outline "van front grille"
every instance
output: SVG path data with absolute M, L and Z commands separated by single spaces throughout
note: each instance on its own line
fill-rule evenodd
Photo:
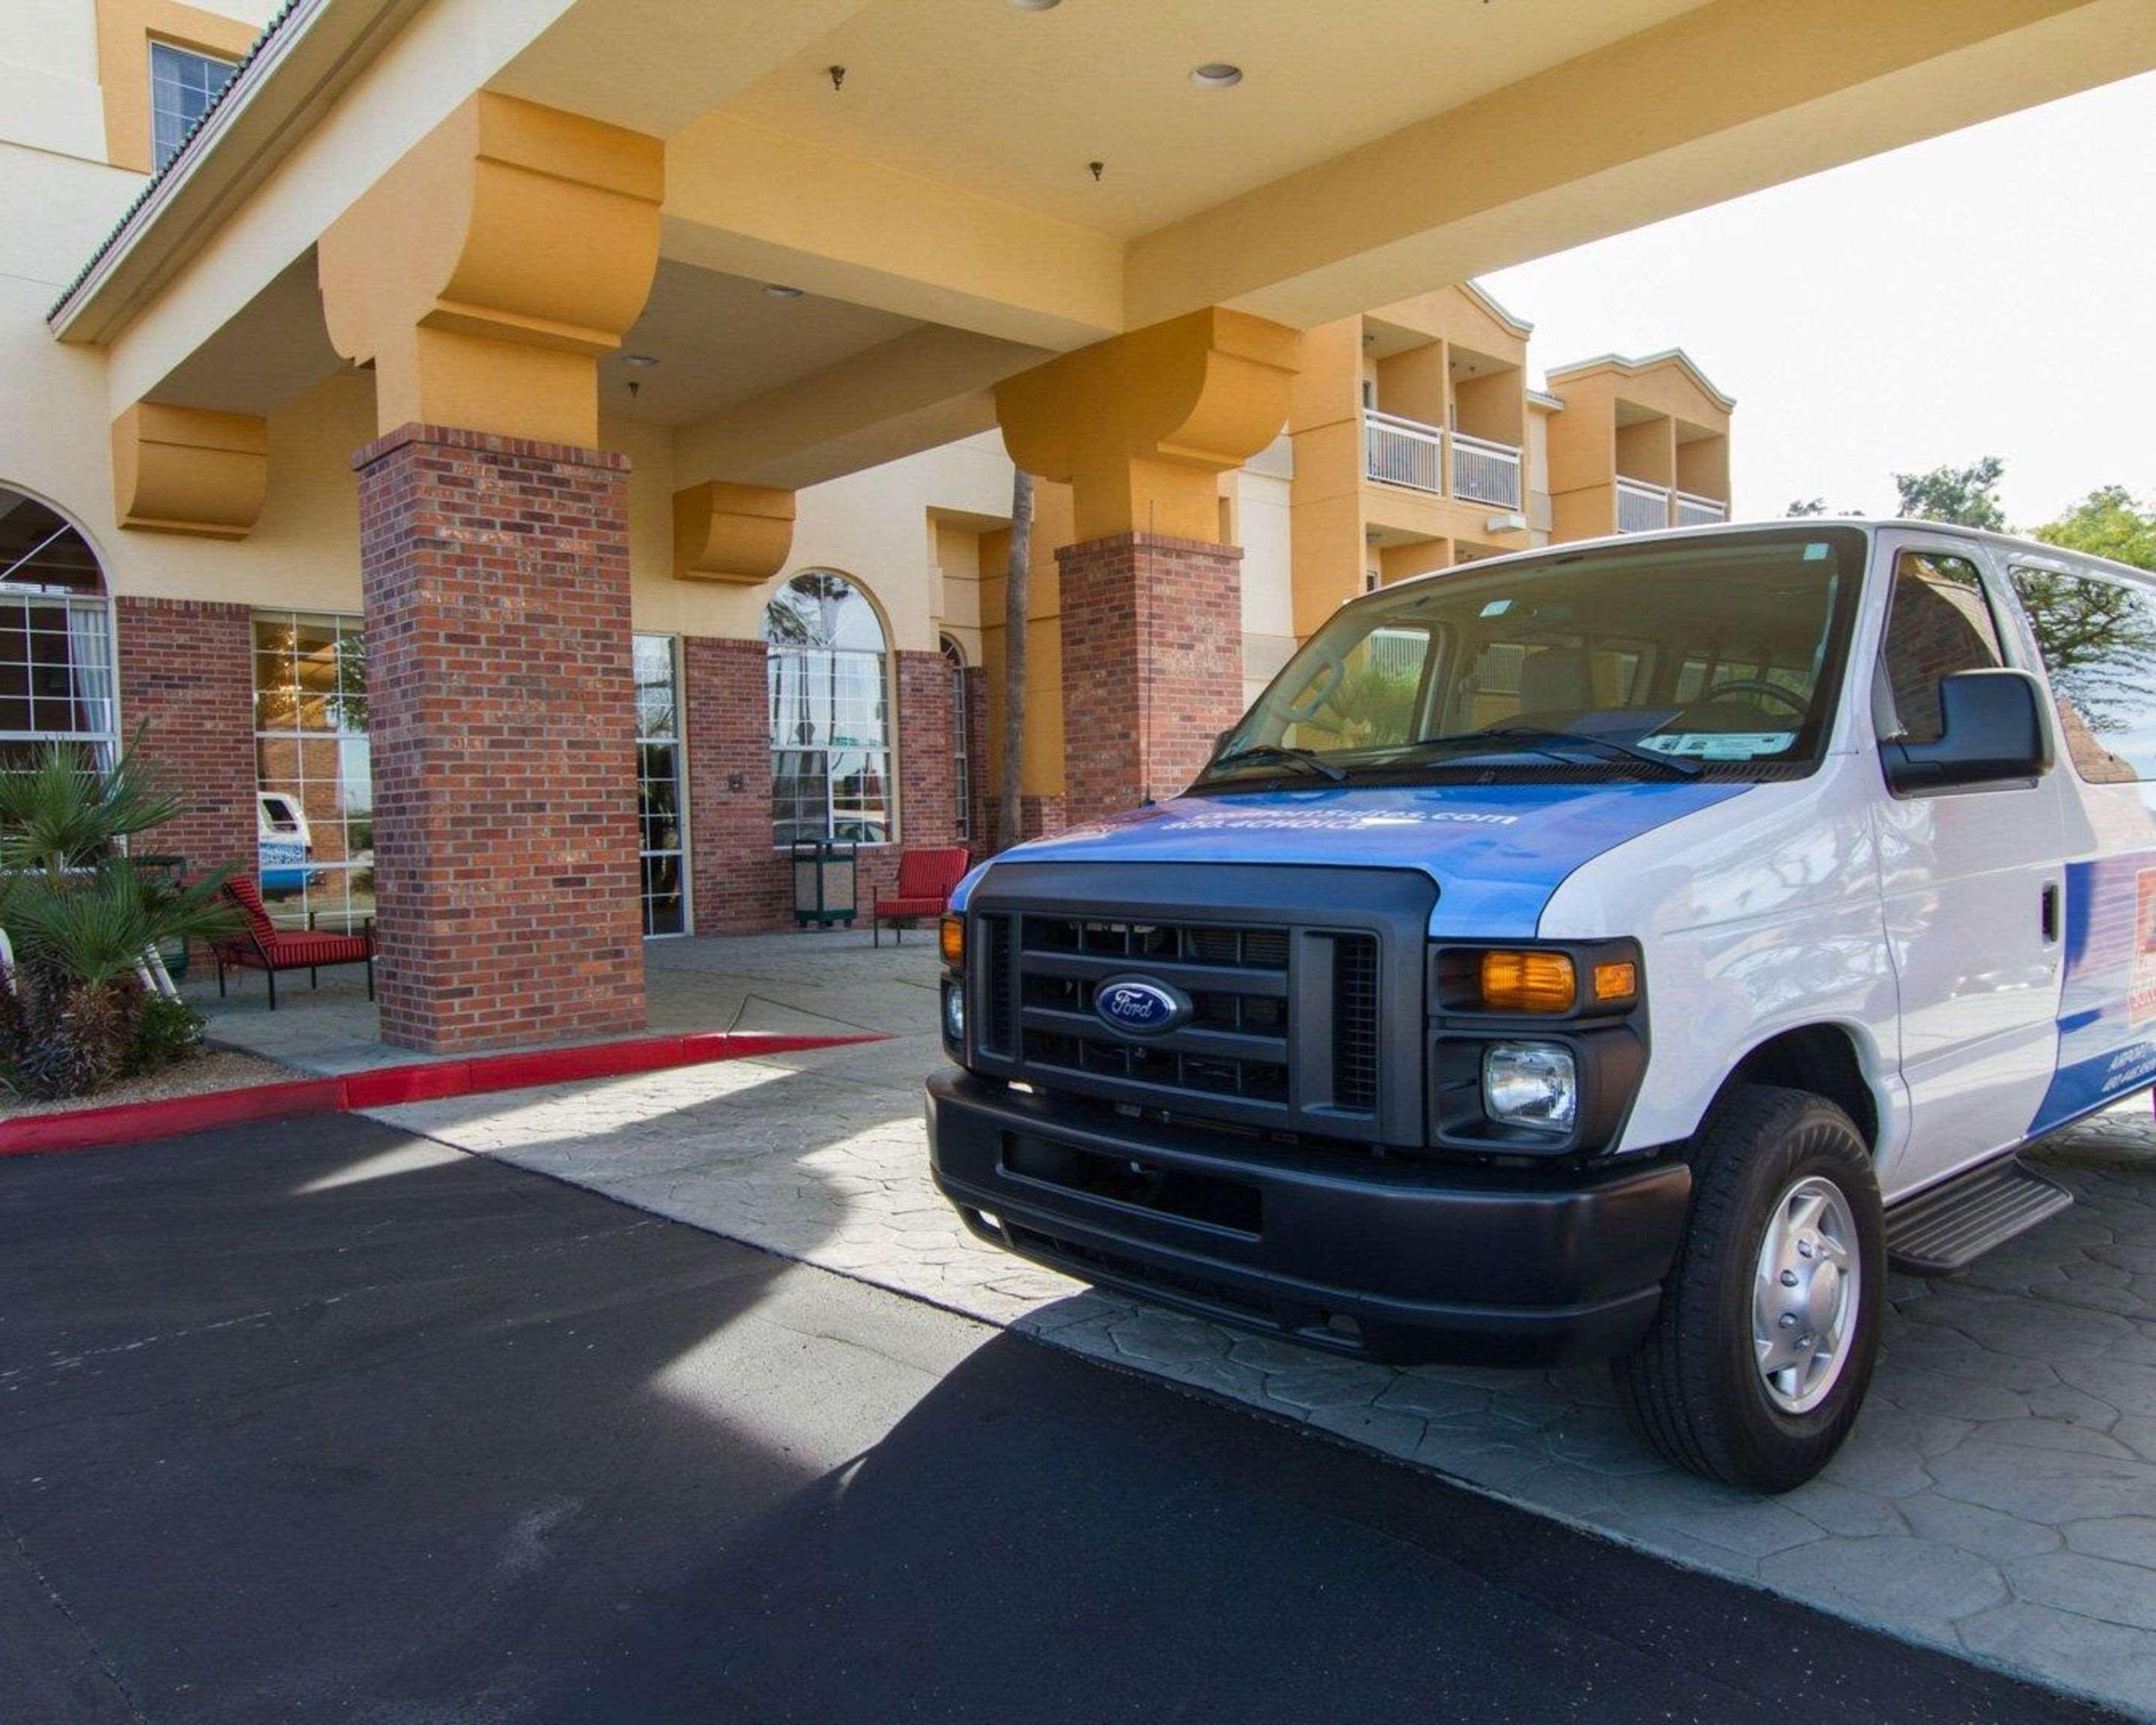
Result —
M 1337 1107 L 1367 1111 L 1375 1107 L 1378 1093 L 1379 1001 L 1378 943 L 1373 937 L 1359 933 L 1337 936 L 1333 942 L 1333 1102 Z

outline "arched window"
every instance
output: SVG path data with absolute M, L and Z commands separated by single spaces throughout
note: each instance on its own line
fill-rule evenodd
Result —
M 0 768 L 28 762 L 46 742 L 67 741 L 85 744 L 109 760 L 116 745 L 111 616 L 95 552 L 80 533 L 54 510 L 19 492 L 0 486 Z
M 941 638 L 941 648 L 948 677 L 951 706 L 951 743 L 954 804 L 952 832 L 955 838 L 963 841 L 970 839 L 971 783 L 968 737 L 968 711 L 963 651 L 953 639 L 947 635 Z
M 765 621 L 770 736 L 773 771 L 773 841 L 778 845 L 825 838 L 878 845 L 892 838 L 886 644 L 880 619 L 862 589 L 835 572 L 810 571 L 787 582 L 767 605 Z

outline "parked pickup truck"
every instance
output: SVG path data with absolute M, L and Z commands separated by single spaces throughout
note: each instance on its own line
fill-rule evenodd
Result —
M 927 1084 L 934 1178 L 976 1233 L 1040 1264 L 1232 1324 L 1365 1358 L 1525 1363 L 1605 1358 L 1639 1431 L 1672 1462 L 1756 1489 L 1788 1489 L 1820 1469 L 1850 1430 L 1873 1369 L 1889 1266 L 1950 1272 L 2071 1201 L 2016 1153 L 2033 1139 L 2156 1082 L 2156 583 L 2142 572 L 2034 543 L 1915 521 L 1803 522 L 1641 535 L 1495 559 L 1389 587 L 1342 608 L 1294 657 L 1182 796 L 1007 851 L 967 878 L 942 931 L 945 1070 Z

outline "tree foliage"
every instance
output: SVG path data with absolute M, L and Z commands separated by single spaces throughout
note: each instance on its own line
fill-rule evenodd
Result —
M 2035 529 L 2034 536 L 2050 544 L 2156 571 L 2156 510 L 2145 510 L 2125 487 L 2114 485 L 2097 487 L 2053 521 Z
M 2005 466 L 1996 456 L 1986 456 L 1968 467 L 1943 466 L 1922 473 L 1893 475 L 1899 498 L 1897 514 L 1902 517 L 1958 524 L 1975 528 L 2004 531 L 2007 521 L 1996 492 Z

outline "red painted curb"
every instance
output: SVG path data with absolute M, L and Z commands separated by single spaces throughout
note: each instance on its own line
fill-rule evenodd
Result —
M 825 1036 L 759 1032 L 699 1032 L 530 1052 L 517 1052 L 439 1062 L 413 1062 L 332 1076 L 308 1078 L 171 1099 L 39 1116 L 0 1124 L 0 1158 L 84 1149 L 154 1140 L 217 1127 L 516 1089 L 785 1052 L 856 1045 L 882 1040 L 874 1034 Z

